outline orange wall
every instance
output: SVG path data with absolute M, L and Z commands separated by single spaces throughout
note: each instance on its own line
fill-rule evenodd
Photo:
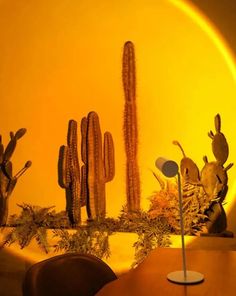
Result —
M 207 135 L 209 129 L 214 129 L 213 118 L 219 112 L 222 118 L 222 128 L 229 142 L 230 154 L 228 163 L 236 160 L 235 118 L 236 102 L 235 72 L 229 52 L 207 25 L 202 21 L 172 3 L 183 1 L 125 0 L 113 1 L 79 0 L 81 1 L 45 0 L 0 0 L 0 91 L 1 105 L 0 128 L 5 144 L 10 130 L 16 131 L 19 127 L 27 127 L 27 134 L 19 141 L 13 160 L 15 171 L 19 170 L 29 158 L 34 164 L 25 175 L 20 179 L 10 200 L 10 214 L 18 211 L 16 204 L 24 202 L 45 206 L 56 205 L 56 210 L 62 210 L 65 206 L 64 190 L 57 185 L 57 162 L 59 146 L 66 143 L 67 123 L 72 118 L 78 121 L 92 109 L 99 113 L 102 130 L 109 130 L 114 137 L 116 157 L 116 172 L 115 179 L 107 185 L 107 204 L 108 216 L 117 215 L 125 201 L 125 159 L 122 129 L 124 104 L 121 77 L 121 63 L 123 42 L 132 39 L 136 48 L 139 137 L 139 157 L 141 173 L 143 208 L 148 206 L 147 198 L 159 186 L 149 170 L 154 168 L 155 159 L 159 156 L 165 156 L 179 161 L 182 157 L 177 147 L 171 144 L 173 139 L 180 140 L 188 156 L 193 158 L 201 169 L 203 165 L 202 156 L 207 153 L 209 160 L 214 160 L 211 150 L 211 142 Z M 236 171 L 234 166 L 229 172 L 229 199 L 235 196 L 234 183 Z

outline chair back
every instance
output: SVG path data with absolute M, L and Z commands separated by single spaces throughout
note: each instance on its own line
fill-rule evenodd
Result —
M 74 253 L 65 254 L 56 256 L 37 263 L 30 267 L 25 276 L 22 288 L 23 292 L 23 296 L 93 296 L 107 283 L 118 278 L 107 264 L 93 255 Z

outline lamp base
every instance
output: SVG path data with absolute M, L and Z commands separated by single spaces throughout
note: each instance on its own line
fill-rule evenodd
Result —
M 185 271 L 181 270 L 179 271 L 172 272 L 167 275 L 167 279 L 172 282 L 174 283 L 183 284 L 196 284 L 202 282 L 204 279 L 204 275 L 198 272 L 192 271 L 186 271 L 186 277 L 184 276 L 184 272 Z

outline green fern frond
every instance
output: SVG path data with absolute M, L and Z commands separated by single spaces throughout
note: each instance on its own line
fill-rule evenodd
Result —
M 37 232 L 35 236 L 37 242 L 39 246 L 45 253 L 49 253 L 50 249 L 47 238 L 47 232 L 46 228 L 40 227 L 37 230 Z

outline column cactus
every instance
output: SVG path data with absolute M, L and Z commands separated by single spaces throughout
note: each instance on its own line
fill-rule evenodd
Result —
M 102 135 L 100 127 L 98 115 L 93 111 L 88 114 L 88 116 L 83 118 L 81 122 L 81 132 L 82 136 L 81 149 L 81 154 L 84 165 L 82 167 L 82 177 L 81 181 L 82 185 L 81 196 L 82 200 L 86 200 L 87 213 L 89 219 L 94 219 L 105 218 L 106 212 L 105 183 L 110 181 L 113 179 L 115 170 L 114 159 L 114 146 L 112 136 L 109 132 L 105 132 L 104 137 L 104 145 L 102 142 Z
M 129 41 L 124 44 L 123 59 L 123 84 L 125 100 L 124 119 L 124 123 L 123 127 L 125 144 L 126 160 L 126 185 L 127 207 L 128 211 L 131 212 L 140 211 L 140 180 L 138 162 L 137 154 L 138 152 L 138 131 L 137 122 L 136 99 L 136 88 L 135 65 L 135 59 L 134 46 L 132 42 Z
M 4 146 L 2 142 L 2 137 L 0 134 L 0 225 L 5 225 L 7 221 L 8 215 L 8 208 L 9 198 L 14 189 L 18 179 L 31 165 L 31 161 L 27 161 L 24 166 L 17 174 L 13 175 L 13 168 L 11 160 L 10 160 L 15 150 L 18 140 L 23 137 L 26 132 L 26 128 L 20 128 L 16 133 L 10 132 L 10 140 L 4 151 Z
M 80 206 L 80 169 L 78 157 L 77 141 L 77 122 L 74 120 L 70 120 L 69 122 L 67 138 L 67 146 L 61 146 L 60 149 L 59 159 L 58 174 L 59 180 L 59 185 L 66 190 L 66 208 L 70 221 L 74 225 L 79 224 L 81 220 Z

